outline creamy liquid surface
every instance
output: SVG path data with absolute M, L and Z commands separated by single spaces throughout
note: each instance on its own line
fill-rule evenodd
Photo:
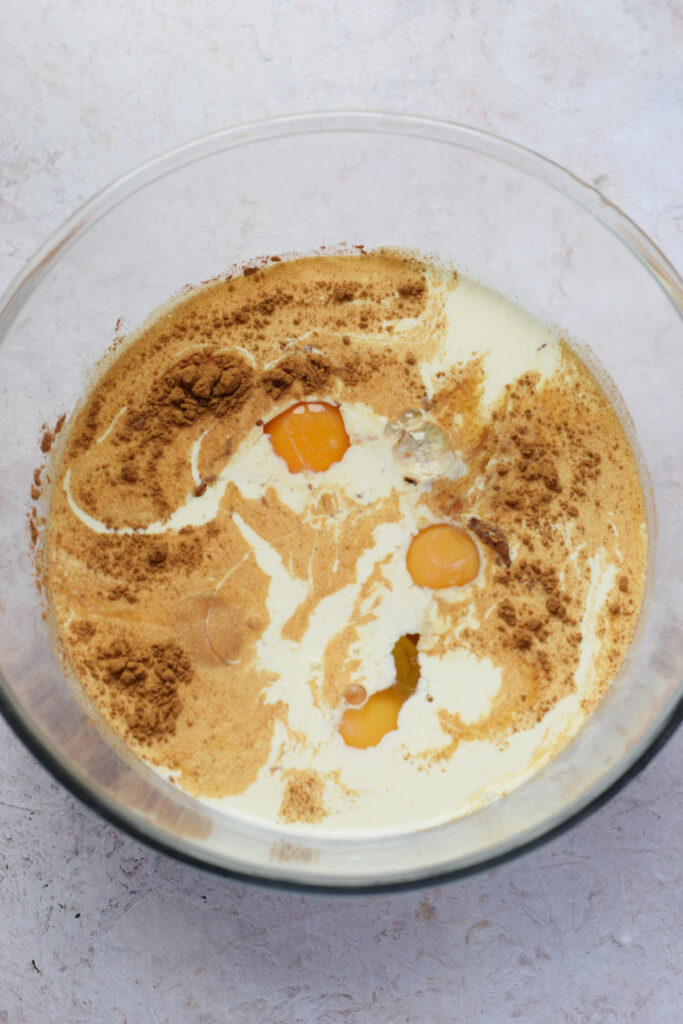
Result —
M 233 814 L 304 829 L 407 830 L 449 820 L 502 796 L 554 757 L 578 731 L 613 680 L 630 642 L 642 598 L 647 543 L 644 503 L 635 461 L 615 412 L 594 378 L 565 343 L 505 298 L 444 268 L 388 251 L 276 263 L 246 276 L 208 285 L 170 305 L 116 351 L 70 423 L 54 473 L 43 573 L 61 652 L 70 671 L 116 733 L 137 753 L 193 796 Z M 322 472 L 291 473 L 263 428 L 272 418 L 301 400 L 338 404 L 351 445 L 340 460 Z M 352 687 L 369 696 L 396 683 L 393 644 L 405 635 L 418 637 L 419 682 L 399 713 L 398 726 L 366 750 L 349 747 L 338 730 Z M 435 590 L 415 584 L 406 566 L 407 547 L 419 531 L 438 522 L 464 527 L 478 547 L 480 568 L 472 583 Z M 409 409 L 445 439 L 436 458 L 426 462 L 405 451 L 399 418 Z M 490 527 L 506 544 L 492 547 Z

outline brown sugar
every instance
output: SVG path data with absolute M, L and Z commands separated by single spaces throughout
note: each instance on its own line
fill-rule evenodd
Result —
M 324 788 L 324 781 L 318 773 L 311 771 L 292 769 L 286 773 L 286 784 L 279 814 L 280 820 L 286 823 L 301 822 L 311 824 L 321 821 L 325 815 L 325 807 L 323 798 Z

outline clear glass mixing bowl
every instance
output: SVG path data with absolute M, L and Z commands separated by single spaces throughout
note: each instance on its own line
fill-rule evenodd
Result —
M 527 848 L 593 808 L 647 760 L 680 718 L 683 695 L 683 520 L 681 516 L 683 369 L 682 281 L 657 249 L 619 210 L 561 168 L 518 146 L 467 128 L 418 118 L 378 114 L 339 113 L 295 116 L 224 131 L 183 147 L 130 173 L 87 203 L 41 249 L 4 298 L 0 315 L 0 436 L 0 702 L 6 718 L 40 760 L 74 793 L 120 827 L 169 854 L 224 873 L 279 884 L 350 890 L 406 885 L 470 872 Z M 440 827 L 379 838 L 296 835 L 287 829 L 260 827 L 212 812 L 164 781 L 92 723 L 53 655 L 32 573 L 27 518 L 32 471 L 40 460 L 40 429 L 71 409 L 84 388 L 88 370 L 113 340 L 119 321 L 130 330 L 173 293 L 263 255 L 306 252 L 342 243 L 410 247 L 443 257 L 587 346 L 612 377 L 628 410 L 648 485 L 653 542 L 646 605 L 627 664 L 597 712 L 568 748 L 532 780 L 485 809 Z

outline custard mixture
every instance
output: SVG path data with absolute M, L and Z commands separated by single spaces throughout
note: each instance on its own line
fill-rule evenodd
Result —
M 409 830 L 450 820 L 502 796 L 548 762 L 572 739 L 610 686 L 628 649 L 642 601 L 647 548 L 645 504 L 635 459 L 615 411 L 595 378 L 566 343 L 507 299 L 441 265 L 392 250 L 271 262 L 181 295 L 110 352 L 56 448 L 41 573 L 59 652 L 104 725 L 178 787 L 231 815 L 304 829 Z

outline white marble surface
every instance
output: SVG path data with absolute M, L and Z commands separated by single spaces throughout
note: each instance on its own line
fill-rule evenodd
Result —
M 340 899 L 272 893 L 213 878 L 154 854 L 100 821 L 57 785 L 0 722 L 0 1024 L 174 1024 L 292 1024 L 300 1022 L 561 1022 L 565 1024 L 674 1024 L 683 1006 L 681 873 L 683 734 L 674 739 L 640 777 L 597 814 L 555 842 L 511 864 L 444 888 L 392 896 Z M 680 0 L 578 0 L 574 3 L 488 0 L 353 0 L 314 4 L 300 0 L 254 0 L 241 4 L 211 0 L 91 0 L 5 0 L 0 7 L 2 130 L 0 164 L 0 286 L 4 287 L 46 235 L 92 193 L 132 165 L 197 135 L 245 120 L 304 109 L 381 108 L 438 116 L 488 129 L 537 149 L 597 185 L 644 228 L 679 267 L 683 264 L 682 146 L 683 74 L 683 7 Z

